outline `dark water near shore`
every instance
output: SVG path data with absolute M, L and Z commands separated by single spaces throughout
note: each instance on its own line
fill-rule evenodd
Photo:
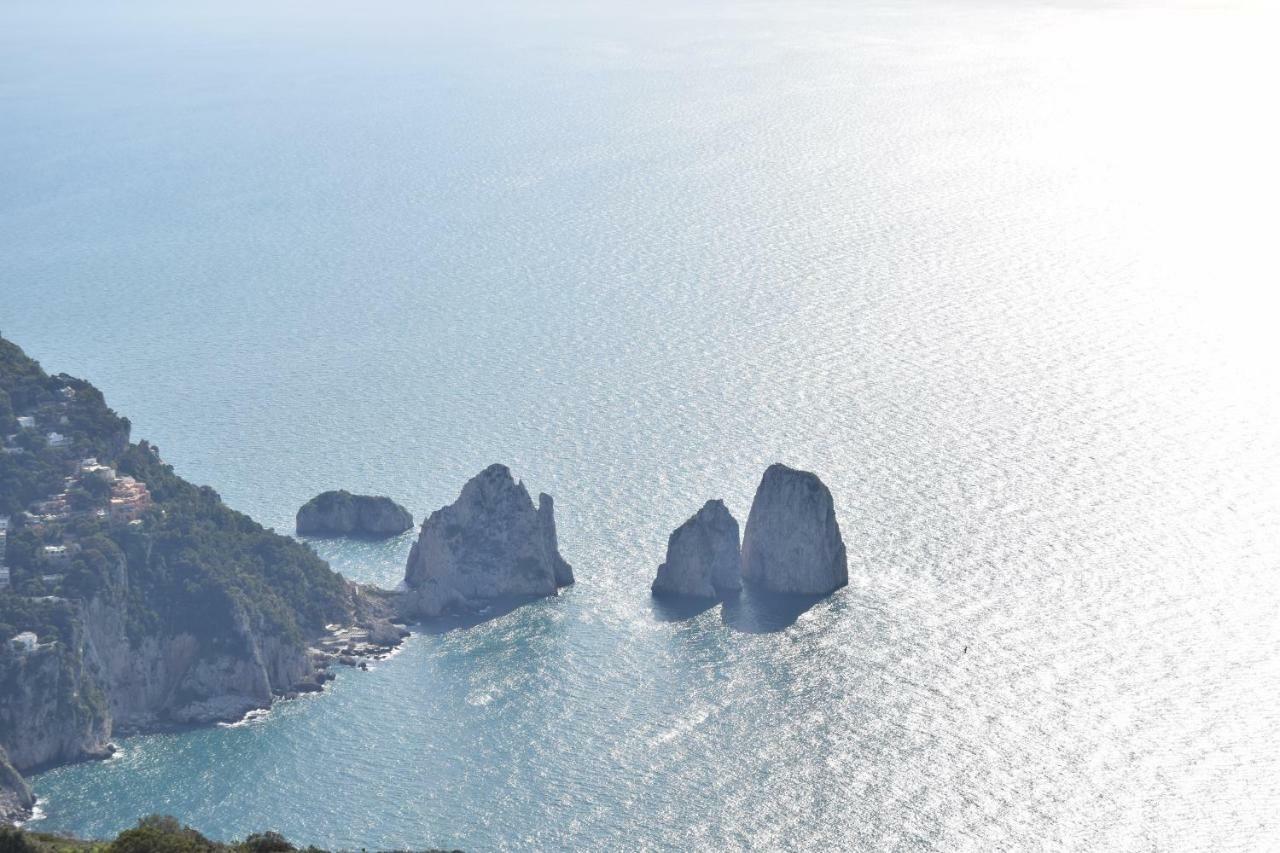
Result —
M 1280 843 L 1280 449 L 1274 243 L 1276 182 L 1271 13 L 1246 5 L 950 3 L 310 4 L 272 3 L 184 8 L 9 2 L 0 13 L 0 326 L 47 366 L 91 378 L 182 473 L 281 531 L 309 496 L 335 486 L 391 495 L 422 517 L 493 460 L 556 497 L 563 550 L 580 582 L 565 593 L 463 631 L 415 634 L 397 656 L 243 726 L 126 739 L 120 758 L 37 776 L 46 828 L 105 835 L 150 812 L 169 812 L 220 838 L 272 827 L 301 842 L 345 847 L 445 844 L 477 848 L 1267 849 Z M 851 559 L 851 586 L 805 610 L 672 612 L 647 595 L 669 531 L 712 496 L 744 518 L 760 471 L 775 459 L 819 471 L 834 492 Z M 411 541 L 316 543 L 348 577 L 394 586 Z

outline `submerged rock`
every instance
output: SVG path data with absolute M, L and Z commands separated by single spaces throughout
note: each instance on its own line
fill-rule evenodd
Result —
M 398 646 L 403 639 L 409 635 L 409 631 L 384 619 L 371 620 L 367 627 L 369 643 L 377 646 L 388 647 Z
M 653 594 L 705 598 L 717 598 L 741 588 L 739 525 L 721 500 L 710 500 L 694 515 L 673 532 L 669 537 L 665 562 L 659 566 L 652 588 Z
M 307 502 L 298 512 L 296 518 L 296 533 L 303 535 L 346 535 L 393 536 L 413 528 L 413 516 L 404 508 L 387 497 L 356 495 L 343 490 L 324 492 Z
M 767 469 L 756 492 L 747 522 L 742 543 L 742 573 L 744 582 L 770 591 L 801 594 L 826 594 L 846 585 L 848 581 L 846 551 L 835 515 L 832 497 L 828 489 L 815 474 L 775 464 Z
M 572 569 L 558 552 L 552 499 L 543 493 L 536 508 L 523 484 L 515 481 L 506 465 L 494 464 L 470 480 L 454 503 L 432 513 L 423 525 L 418 539 L 412 549 L 406 566 L 404 605 L 405 615 L 430 617 L 449 612 L 467 612 L 481 610 L 488 601 L 556 595 L 558 587 L 573 583 Z

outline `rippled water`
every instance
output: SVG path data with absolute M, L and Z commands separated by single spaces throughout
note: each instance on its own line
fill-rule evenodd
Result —
M 222 838 L 273 826 L 299 841 L 342 846 L 449 844 L 478 848 L 1266 849 L 1280 844 L 1280 589 L 1280 396 L 1274 380 L 1276 134 L 1272 12 L 1249 5 L 784 2 L 292 5 L 277 1 L 212 11 L 13 2 L 0 11 L 0 328 L 52 368 L 88 376 L 182 472 L 279 530 L 310 495 L 333 486 L 391 494 L 423 517 L 492 460 L 556 497 L 563 550 L 580 582 L 564 594 L 465 631 L 415 634 L 398 656 L 244 726 L 129 739 L 120 758 L 36 777 L 48 828 L 102 835 L 161 810 Z M 714 608 L 694 615 L 656 608 L 647 591 L 669 532 L 709 497 L 723 497 L 741 521 L 762 468 L 776 459 L 818 471 L 832 488 L 851 557 L 851 586 L 800 614 Z M 395 584 L 410 543 L 407 536 L 385 544 L 317 542 L 318 550 L 351 578 Z

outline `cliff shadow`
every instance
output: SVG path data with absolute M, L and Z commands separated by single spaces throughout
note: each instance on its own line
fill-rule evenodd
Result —
M 696 598 L 655 594 L 651 593 L 650 600 L 651 610 L 656 621 L 670 623 L 691 620 L 721 603 L 721 599 Z
M 757 634 L 775 633 L 793 625 L 801 615 L 830 595 L 801 595 L 777 593 L 746 587 L 740 595 L 724 600 L 721 612 L 722 622 L 731 629 L 746 633 Z
M 465 630 L 505 616 L 524 605 L 544 600 L 546 596 L 525 596 L 504 598 L 491 600 L 486 606 L 477 611 L 450 613 L 435 617 L 422 617 L 412 620 L 412 624 L 418 633 L 438 635 L 457 630 Z

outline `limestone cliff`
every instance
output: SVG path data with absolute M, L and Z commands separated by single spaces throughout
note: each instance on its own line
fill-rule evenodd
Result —
M 268 707 L 275 697 L 320 688 L 328 655 L 313 656 L 309 646 L 333 625 L 367 624 L 390 613 L 389 601 L 344 580 L 303 543 L 277 534 L 226 506 L 215 491 L 181 479 L 148 442 L 129 443 L 129 422 L 112 411 L 92 384 L 64 375 L 51 376 L 13 344 L 0 337 L 0 426 L 13 430 L 21 452 L 0 454 L 0 515 L 9 516 L 5 561 L 12 582 L 0 591 L 0 749 L 6 756 L 0 775 L 0 796 L 7 811 L 23 810 L 21 790 L 9 777 L 17 772 L 108 754 L 112 734 L 239 718 L 248 710 Z M 131 477 L 128 513 L 117 513 L 114 491 L 103 490 L 102 471 L 115 482 Z M 64 436 L 56 445 L 19 425 L 18 417 Z M 54 544 L 66 549 L 60 564 L 51 565 L 45 549 Z
M 76 625 L 71 643 L 47 642 L 30 651 L 5 650 L 0 656 L 0 750 L 7 752 L 11 764 L 20 771 L 53 764 L 107 755 L 110 751 L 111 720 L 107 701 L 100 684 L 82 654 L 84 631 Z
M 673 532 L 669 537 L 665 562 L 660 565 L 652 589 L 653 594 L 705 598 L 717 598 L 741 588 L 739 525 L 721 500 L 710 500 L 694 515 Z
M 559 554 L 552 497 L 542 494 L 536 508 L 523 484 L 515 481 L 507 467 L 495 463 L 470 480 L 454 503 L 436 511 L 424 522 L 418 539 L 412 549 L 406 566 L 404 605 L 406 615 L 430 617 L 449 612 L 477 611 L 490 601 L 557 595 L 557 588 L 573 582 L 572 570 Z
M 130 638 L 127 623 L 128 567 L 123 555 L 117 555 L 98 593 L 86 600 L 61 602 L 69 630 L 27 652 L 5 647 L 0 653 L 0 748 L 7 751 L 14 767 L 20 770 L 108 755 L 113 734 L 150 730 L 174 725 L 236 720 L 251 710 L 269 707 L 276 697 L 318 680 L 306 645 L 255 622 L 244 608 L 233 605 L 231 633 L 207 637 L 190 632 L 164 630 Z
M 846 551 L 835 515 L 832 497 L 828 489 L 815 474 L 775 464 L 767 469 L 758 488 L 748 517 L 742 544 L 742 574 L 745 583 L 775 592 L 803 594 L 826 594 L 848 583 Z
M 34 795 L 25 781 L 11 765 L 3 749 L 0 747 L 0 825 L 21 821 L 28 817 L 35 802 Z
M 301 535 L 335 536 L 350 535 L 384 537 L 397 535 L 413 527 L 413 517 L 407 510 L 387 497 L 352 494 L 344 490 L 324 492 L 307 502 L 296 514 L 296 532 Z
M 273 699 L 316 677 L 305 645 L 280 636 L 254 620 L 244 608 L 231 603 L 231 629 L 226 635 L 214 638 L 183 631 L 168 631 L 131 638 L 125 622 L 127 582 L 121 586 L 108 587 L 82 605 L 81 616 L 85 639 L 84 653 L 106 695 L 114 733 L 126 733 L 173 725 L 235 720 L 251 710 L 269 707 Z

